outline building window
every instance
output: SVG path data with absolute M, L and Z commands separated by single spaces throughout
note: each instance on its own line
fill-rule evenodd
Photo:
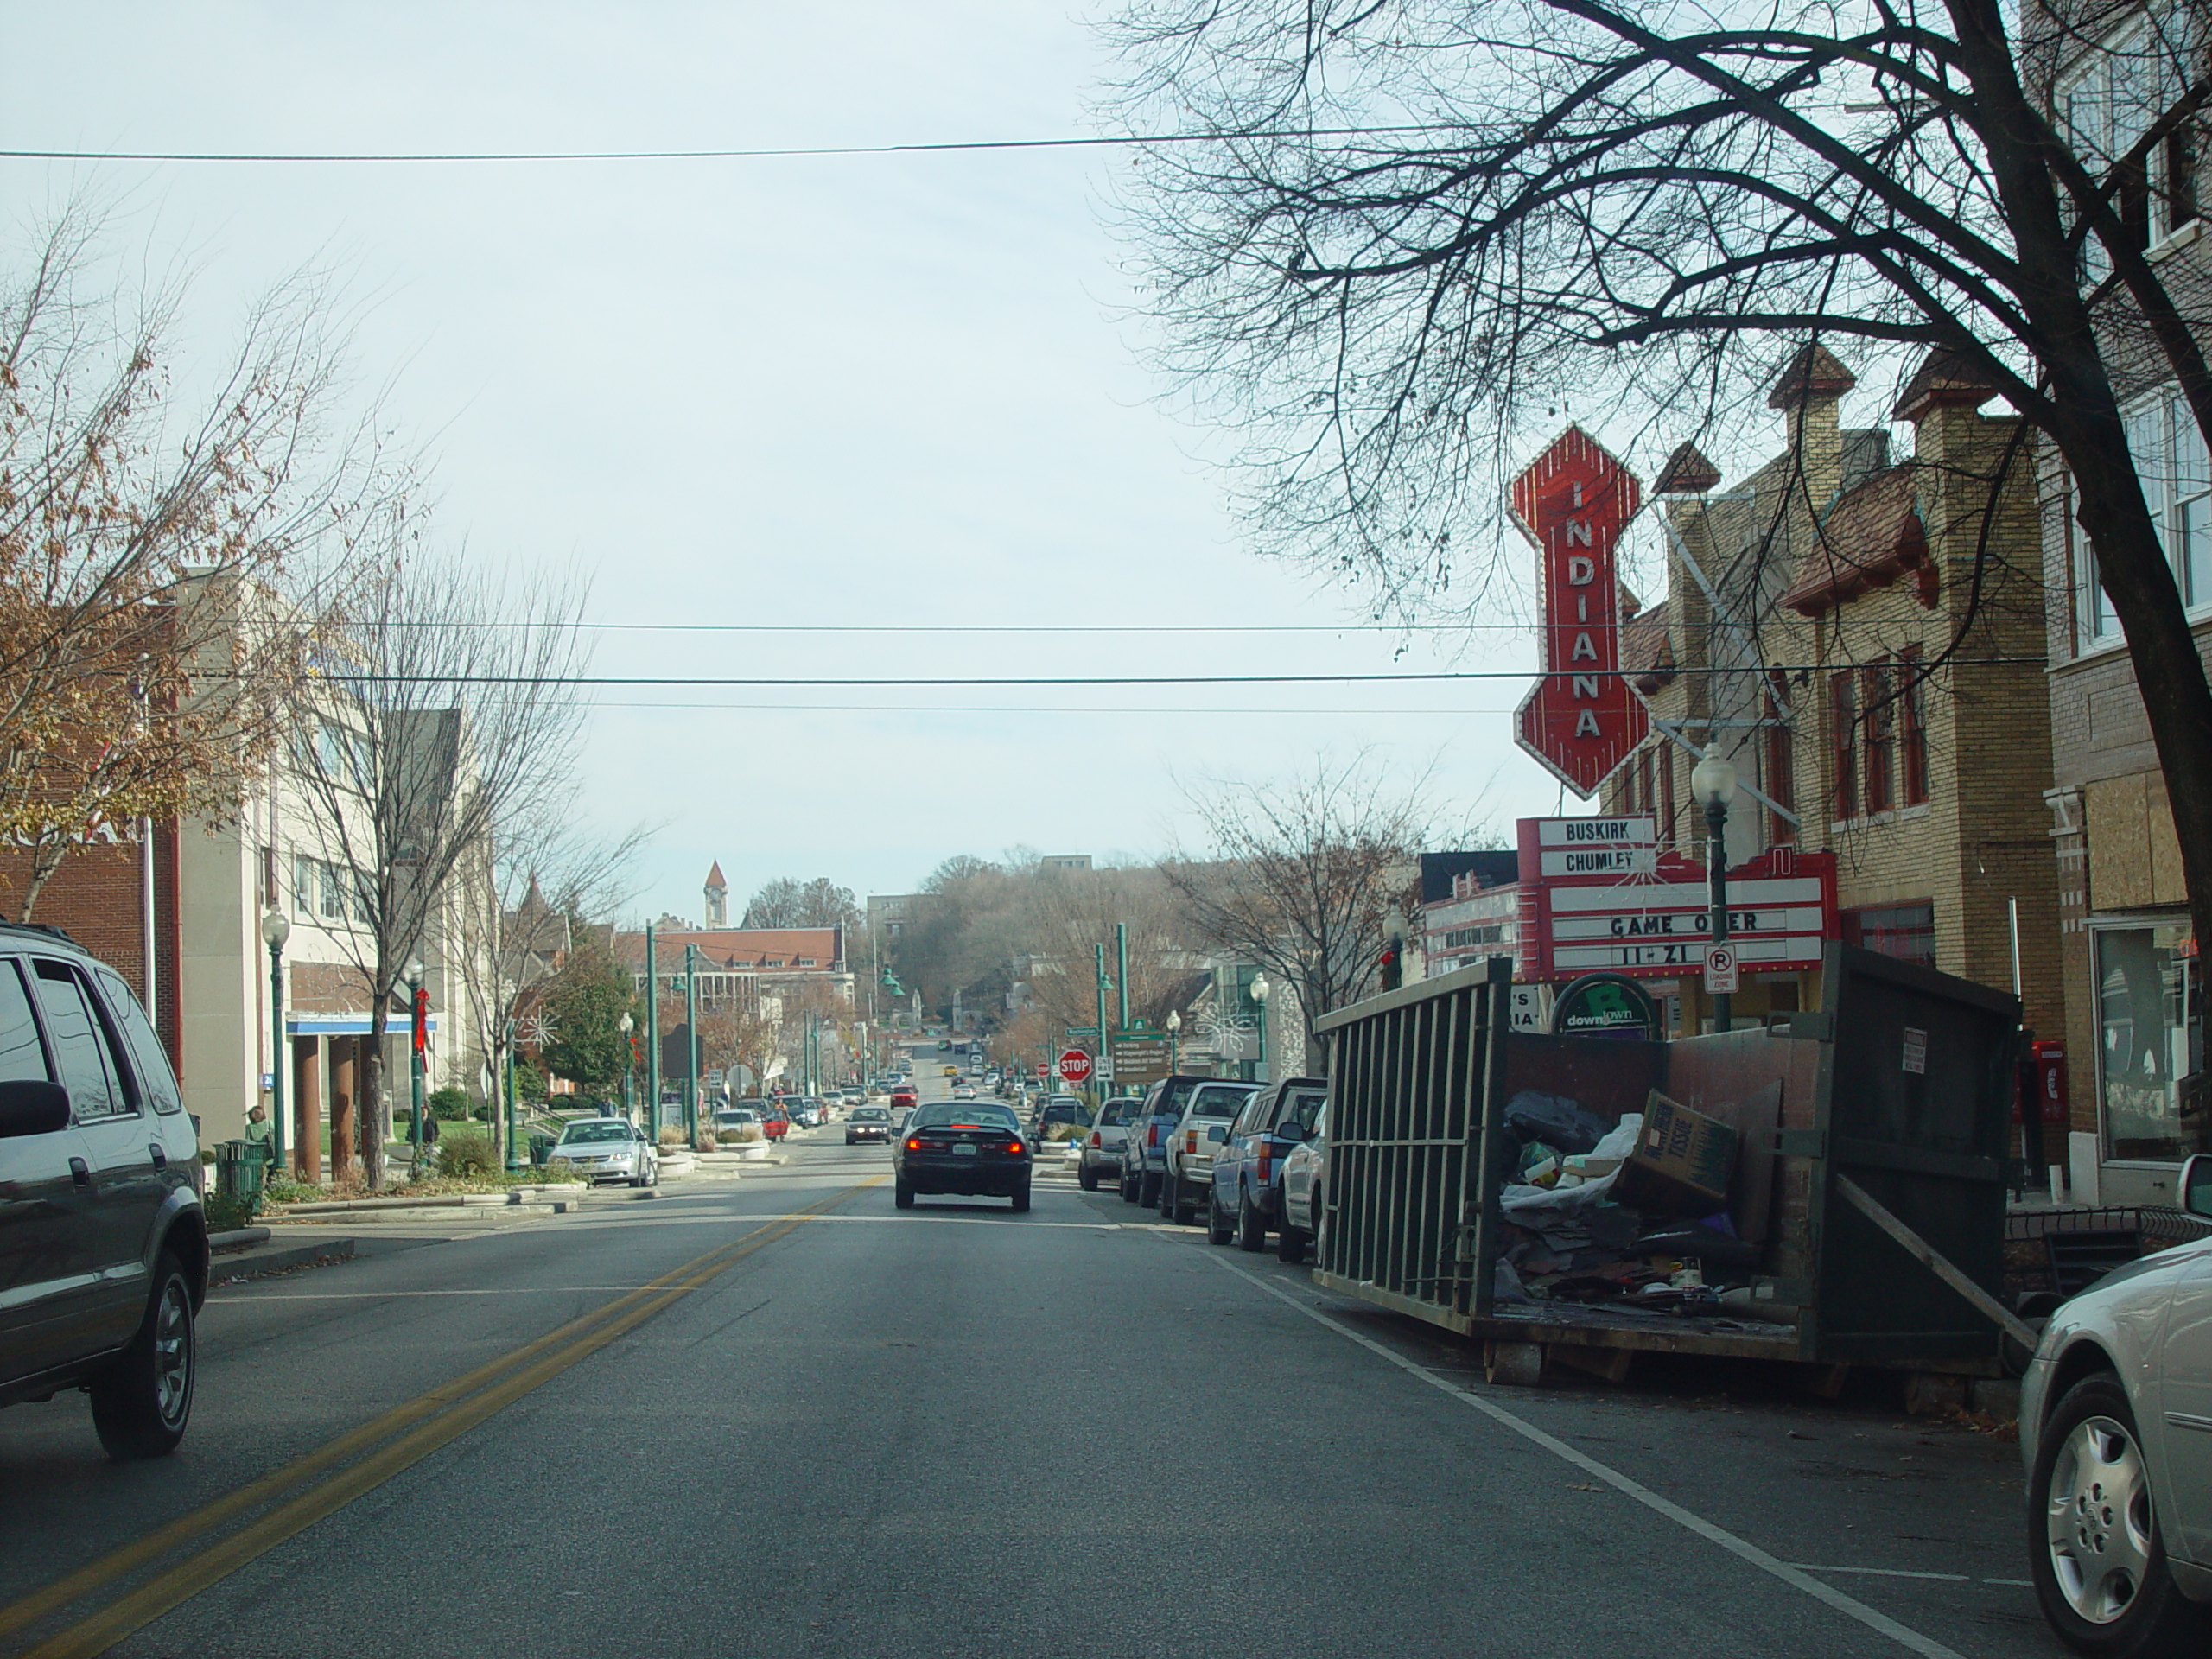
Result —
M 1855 675 L 1848 671 L 1830 677 L 1830 736 L 1833 761 L 1834 817 L 1838 822 L 1847 822 L 1855 816 L 1858 796 L 1857 757 L 1857 730 L 1858 716 Z
M 2193 607 L 2212 605 L 2212 466 L 2202 433 L 2179 390 L 2170 388 L 2132 406 L 2124 417 L 2128 443 L 2146 501 L 2185 604 Z
M 1926 677 L 1919 647 L 1910 647 L 1900 652 L 1897 703 L 1903 804 L 1909 806 L 1925 804 L 1930 798 L 1924 694 Z
M 293 904 L 295 911 L 302 917 L 315 913 L 317 861 L 304 854 L 295 854 L 293 860 Z
M 1862 671 L 1866 709 L 1863 724 L 1863 761 L 1866 812 L 1869 817 L 1892 810 L 1894 806 L 1892 754 L 1895 715 L 1892 675 L 1886 666 L 1873 666 Z
M 1846 911 L 1840 916 L 1844 941 L 1878 953 L 1933 969 L 1936 964 L 1936 935 L 1932 901 Z
M 2183 951 L 2190 928 L 2180 924 L 2096 930 L 2101 1125 L 2106 1156 L 2122 1160 L 2176 1161 L 2205 1146 L 2206 1125 L 2183 1123 L 2178 1082 L 2202 1066 L 2202 993 L 2197 963 Z
M 2163 239 L 2198 217 L 2196 139 L 2192 123 L 2184 122 L 2143 154 L 2135 153 L 2155 126 L 2185 93 L 2192 79 L 2187 41 L 2193 8 L 2163 6 L 2132 20 L 2088 54 L 2081 68 L 2061 84 L 2058 100 L 2064 124 L 2084 166 L 2113 180 L 2111 199 L 2130 243 L 2138 247 Z M 2082 278 L 2099 283 L 2111 271 L 2110 257 L 2098 237 L 2083 238 Z

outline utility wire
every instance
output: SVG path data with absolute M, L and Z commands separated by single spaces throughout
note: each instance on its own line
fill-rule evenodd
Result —
M 1235 140 L 1326 138 L 1459 130 L 1433 123 L 1386 126 L 971 141 L 885 144 L 579 151 L 325 152 L 102 151 L 36 149 L 0 149 L 0 159 L 60 161 L 213 163 L 379 164 L 700 161 L 808 158 L 1123 147 L 1141 148 Z
M 321 677 L 334 683 L 361 684 L 543 685 L 777 689 L 876 689 L 897 687 L 1122 687 L 1154 685 L 1244 685 L 1431 683 L 1639 677 L 1645 675 L 1794 674 L 1827 671 L 1829 665 L 1761 664 L 1754 667 L 1703 666 L 1598 671 L 1567 669 L 1383 673 L 1023 677 L 733 677 L 702 676 L 553 676 L 333 674 Z M 2044 656 L 1950 659 L 1947 665 L 2044 665 Z

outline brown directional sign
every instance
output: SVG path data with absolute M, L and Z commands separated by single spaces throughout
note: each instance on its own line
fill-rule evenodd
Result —
M 1170 1075 L 1169 1041 L 1164 1034 L 1150 1033 L 1116 1033 L 1111 1040 L 1114 1083 L 1120 1089 L 1143 1086 Z

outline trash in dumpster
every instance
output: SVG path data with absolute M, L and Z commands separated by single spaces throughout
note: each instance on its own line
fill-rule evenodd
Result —
M 1729 1126 L 1687 1107 L 1653 1090 L 1647 1098 L 1644 1125 L 1615 1184 L 1618 1201 L 1660 1214 L 1704 1215 L 1726 1207 L 1737 1154 L 1738 1135 Z
M 1507 1132 L 1523 1143 L 1541 1142 L 1560 1154 L 1592 1152 L 1612 1126 L 1607 1118 L 1588 1110 L 1574 1100 L 1532 1090 L 1518 1092 L 1506 1104 L 1503 1121 Z

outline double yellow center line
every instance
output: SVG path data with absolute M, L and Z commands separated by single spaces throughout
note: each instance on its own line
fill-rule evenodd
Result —
M 225 1528 L 237 1518 L 272 1504 L 244 1526 L 174 1565 L 79 1623 L 23 1651 L 22 1659 L 91 1659 L 297 1534 L 352 1503 L 650 1319 L 745 1258 L 885 1179 L 878 1176 L 708 1253 L 543 1336 L 384 1414 L 285 1465 L 1 1609 L 0 1638 L 21 1630 Z

